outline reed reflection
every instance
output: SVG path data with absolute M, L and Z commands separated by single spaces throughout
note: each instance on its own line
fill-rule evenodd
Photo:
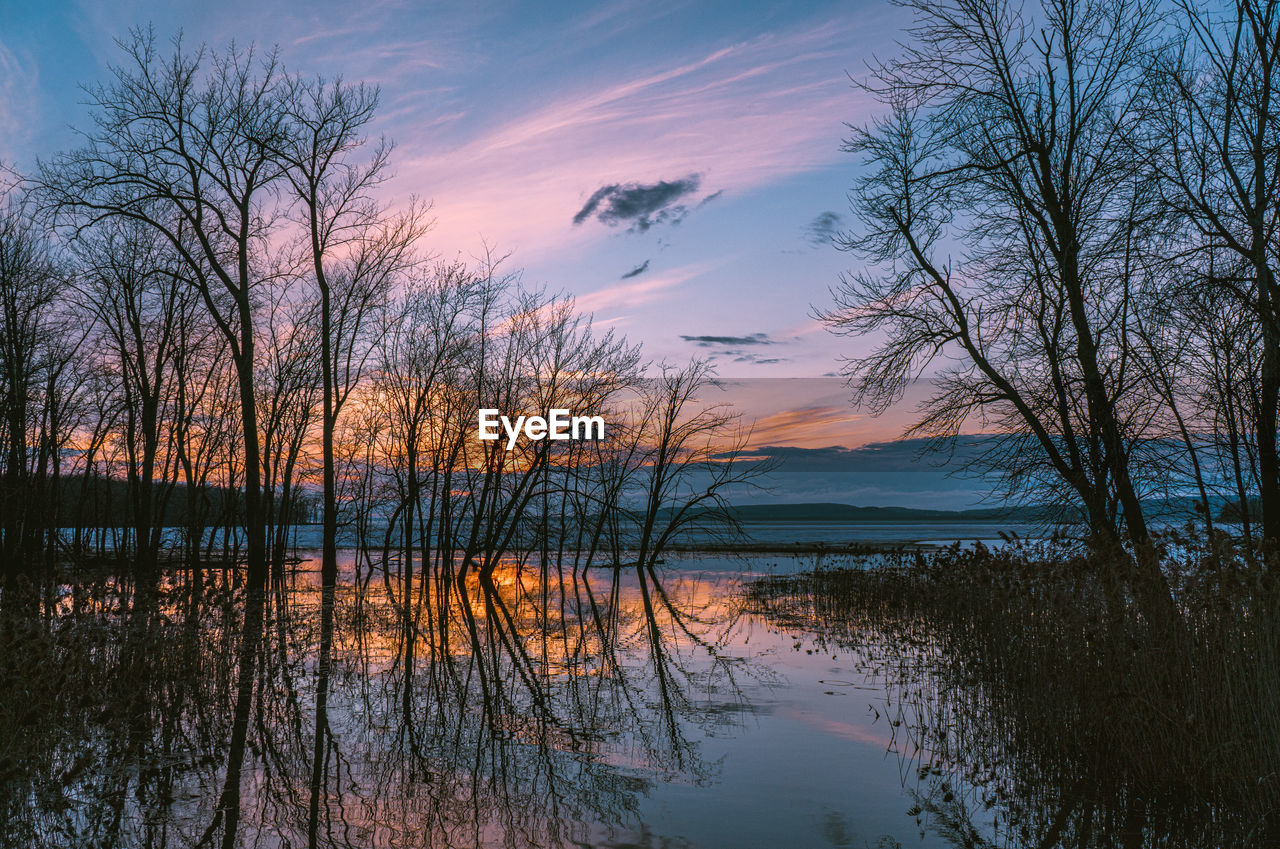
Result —
M 869 706 L 878 721 L 886 723 L 919 829 L 957 847 L 1071 847 L 1093 849 L 1273 845 L 1277 834 L 1274 678 L 1276 607 L 1251 600 L 1258 591 L 1245 562 L 1185 573 L 1178 581 L 1186 632 L 1178 644 L 1152 639 L 1151 624 L 1140 616 L 1107 617 L 1107 594 L 1079 567 L 1078 554 L 977 547 L 879 568 L 832 569 L 753 583 L 752 609 L 776 625 L 811 635 L 821 646 L 851 651 L 886 695 Z M 1213 552 L 1190 550 L 1192 562 Z

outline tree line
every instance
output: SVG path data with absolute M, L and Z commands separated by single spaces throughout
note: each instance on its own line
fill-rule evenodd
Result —
M 179 561 L 197 574 L 202 560 L 243 560 L 248 585 L 260 587 L 286 564 L 292 526 L 319 514 L 325 584 L 336 581 L 339 538 L 359 539 L 366 566 L 394 564 L 408 599 L 416 570 L 491 571 L 502 557 L 532 545 L 616 563 L 626 549 L 651 560 L 681 527 L 711 521 L 726 486 L 749 475 L 734 459 L 742 435 L 735 416 L 697 401 L 712 374 L 704 363 L 652 366 L 627 339 L 595 332 L 570 299 L 527 284 L 496 255 L 444 261 L 428 253 L 432 207 L 413 197 L 394 204 L 386 197 L 392 144 L 371 136 L 380 93 L 367 85 L 289 72 L 275 54 L 160 43 L 150 30 L 136 30 L 120 44 L 122 58 L 104 83 L 86 88 L 90 121 L 76 148 L 43 159 L 33 173 L 0 186 L 0 420 L 0 558 L 6 578 L 49 573 L 58 563 L 95 556 L 126 561 L 144 584 L 155 581 L 163 562 Z M 609 418 L 608 439 L 599 443 L 532 442 L 513 451 L 476 439 L 477 409 L 543 413 L 552 407 Z M 110 546 L 103 544 L 103 512 L 91 496 L 106 491 L 117 505 Z M 183 518 L 177 533 L 163 525 L 174 514 Z

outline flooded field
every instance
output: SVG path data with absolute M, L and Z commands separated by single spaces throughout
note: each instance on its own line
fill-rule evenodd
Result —
M 472 847 L 705 847 L 1190 846 L 1132 810 L 1136 831 L 1083 833 L 1071 818 L 1119 823 L 1090 809 L 1060 811 L 1046 800 L 1041 822 L 1021 837 L 1009 817 L 1027 814 L 1016 767 L 973 740 L 988 740 L 1001 714 L 978 685 L 946 673 L 945 643 L 891 618 L 872 621 L 833 593 L 829 604 L 797 594 L 791 579 L 867 566 L 859 558 L 687 555 L 654 569 L 558 570 L 512 561 L 487 576 L 434 577 L 407 587 L 400 576 L 370 571 L 347 553 L 327 624 L 316 561 L 305 559 L 271 584 L 259 633 L 246 633 L 236 572 L 167 576 L 156 593 L 141 594 L 108 574 L 89 575 L 54 588 L 57 603 L 43 616 L 6 615 L 0 637 L 0 784 L 3 845 L 15 847 Z M 246 645 L 255 652 L 251 678 L 242 675 Z
M 235 662 L 238 638 L 233 586 L 211 574 L 199 600 L 163 594 L 151 614 L 124 614 L 126 589 L 107 579 L 63 591 L 56 623 L 21 656 L 5 654 L 5 725 L 23 730 L 4 744 L 3 792 L 8 846 L 193 846 L 209 841 L 211 825 L 233 802 L 223 798 L 232 725 L 247 721 L 236 846 L 574 846 L 860 846 L 891 837 L 909 846 L 941 844 L 919 836 L 889 723 L 870 709 L 886 695 L 858 655 L 820 650 L 802 629 L 780 628 L 744 608 L 740 584 L 752 574 L 806 569 L 812 559 L 739 561 L 692 557 L 657 575 L 600 570 L 543 583 L 539 569 L 510 567 L 488 581 L 464 580 L 408 621 L 379 578 L 362 587 L 349 567 L 337 595 L 332 663 L 326 672 L 318 669 L 319 582 L 306 563 L 270 598 L 248 716 L 237 716 Z M 39 707 L 14 699 L 15 674 L 36 671 L 53 690 Z M 324 688 L 324 746 L 314 747 L 317 696 Z M 9 630 L 43 626 L 9 622 Z

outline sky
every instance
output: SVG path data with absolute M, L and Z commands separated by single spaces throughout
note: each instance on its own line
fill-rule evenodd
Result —
M 268 2 L 164 3 L 153 0 L 0 2 L 0 160 L 21 171 L 76 143 L 74 128 L 89 124 L 81 86 L 103 80 L 122 55 L 113 40 L 149 24 L 163 40 L 181 32 L 184 42 L 276 48 L 287 70 L 377 84 L 382 101 L 372 132 L 395 141 L 389 198 L 430 200 L 436 221 L 427 245 L 441 259 L 510 252 L 508 267 L 521 269 L 526 283 L 573 295 L 595 322 L 643 343 L 647 358 L 675 362 L 706 356 L 741 392 L 732 399 L 758 422 L 756 444 L 851 447 L 896 438 L 910 418 L 911 404 L 875 420 L 850 408 L 847 391 L 831 376 L 867 342 L 834 337 L 813 317 L 854 259 L 831 246 L 830 235 L 850 225 L 846 195 L 857 171 L 857 159 L 840 149 L 849 127 L 870 120 L 880 108 L 853 84 L 874 57 L 892 54 L 908 19 L 887 0 L 793 3 L 645 0 L 586 2 Z

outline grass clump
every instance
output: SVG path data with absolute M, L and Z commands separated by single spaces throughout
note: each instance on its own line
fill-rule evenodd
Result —
M 860 652 L 883 676 L 890 693 L 884 708 L 895 728 L 895 749 L 913 763 L 918 781 L 916 813 L 965 845 L 981 845 L 993 833 L 999 846 L 1172 847 L 1280 845 L 1280 603 L 1265 570 L 1243 556 L 1186 538 L 1166 540 L 1165 558 L 1180 617 L 1177 628 L 1158 630 L 1102 585 L 1111 565 L 1068 545 L 953 548 L 867 569 L 845 568 L 759 580 L 749 590 L 754 607 L 778 624 L 815 631 L 825 639 Z

